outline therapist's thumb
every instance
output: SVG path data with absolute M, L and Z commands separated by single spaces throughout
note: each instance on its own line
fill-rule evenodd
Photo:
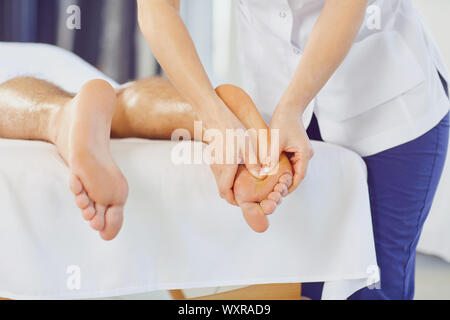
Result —
M 262 165 L 258 162 L 258 158 L 256 152 L 250 151 L 246 151 L 245 156 L 245 165 L 248 171 L 249 171 L 251 175 L 258 179 L 262 179 L 266 177 L 268 175 L 263 174 L 262 171 Z
M 241 151 L 241 155 L 242 153 L 244 158 L 243 161 L 247 169 L 251 175 L 258 179 L 263 179 L 267 176 L 262 173 L 262 166 L 258 157 L 259 143 L 257 136 L 255 132 L 249 132 L 249 136 L 247 138 L 245 147 Z

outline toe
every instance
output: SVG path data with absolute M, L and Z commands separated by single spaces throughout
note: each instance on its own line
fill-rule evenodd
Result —
M 84 209 L 85 209 L 89 206 L 90 202 L 90 200 L 86 193 L 83 190 L 80 194 L 75 197 L 75 201 L 78 207 L 83 210 Z
M 96 213 L 96 211 L 93 205 L 94 204 L 90 204 L 87 208 L 82 211 L 82 215 L 85 220 L 90 221 L 93 219 Z
M 280 193 L 282 197 L 286 197 L 288 194 L 288 189 L 287 185 L 286 185 L 282 183 L 279 184 L 275 186 L 277 187 L 274 188 L 275 192 L 276 192 Z
M 256 203 L 244 203 L 240 205 L 243 213 L 244 218 L 249 226 L 251 227 L 254 232 L 260 233 L 265 232 L 269 226 L 269 222 L 261 207 Z
M 101 231 L 104 229 L 105 225 L 105 215 L 106 207 L 101 205 L 97 205 L 96 203 L 95 210 L 96 208 L 96 213 L 94 217 L 92 219 L 90 223 L 91 227 L 95 230 L 97 231 Z
M 108 241 L 113 240 L 117 236 L 121 229 L 123 222 L 123 207 L 112 207 L 107 210 L 105 216 L 105 225 L 103 231 L 100 232 L 100 236 L 101 236 L 103 240 Z
M 277 205 L 280 204 L 281 200 L 281 194 L 277 192 L 273 192 L 269 194 L 268 199 L 274 201 Z
M 280 182 L 284 184 L 288 187 L 290 187 L 292 184 L 293 180 L 292 175 L 288 174 L 283 175 L 280 179 Z
M 277 204 L 275 201 L 271 200 L 265 200 L 260 203 L 261 207 L 265 215 L 272 215 L 275 210 L 277 206 Z
M 81 182 L 76 176 L 72 174 L 70 177 L 69 185 L 72 192 L 76 195 L 77 195 L 81 194 L 83 190 L 83 186 Z

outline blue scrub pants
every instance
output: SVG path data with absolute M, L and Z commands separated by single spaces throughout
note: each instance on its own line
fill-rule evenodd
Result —
M 449 114 L 435 128 L 415 140 L 364 159 L 368 169 L 368 180 L 376 253 L 377 259 L 381 274 L 381 289 L 371 289 L 365 288 L 352 295 L 349 299 L 364 300 L 409 300 L 414 298 L 414 289 L 416 249 L 423 226 L 430 210 L 437 187 L 444 167 L 449 141 Z M 302 294 L 313 299 L 320 299 L 324 283 L 305 283 L 303 287 Z M 322 140 L 317 122 L 315 117 L 307 131 L 312 140 Z M 448 96 L 447 84 L 443 81 Z

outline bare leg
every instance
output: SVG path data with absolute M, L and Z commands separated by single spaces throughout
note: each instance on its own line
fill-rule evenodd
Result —
M 156 139 L 170 139 L 173 131 L 181 128 L 189 130 L 193 137 L 194 123 L 197 118 L 191 107 L 167 80 L 160 78 L 146 79 L 129 84 L 117 92 L 117 103 L 112 89 L 105 81 L 97 80 L 87 83 L 76 97 L 71 95 L 44 81 L 31 78 L 19 78 L 0 85 L 0 137 L 13 139 L 42 140 L 54 143 L 72 171 L 71 188 L 75 195 L 77 204 L 82 210 L 84 218 L 90 221 L 93 228 L 100 231 L 101 236 L 107 240 L 114 238 L 120 230 L 123 217 L 123 206 L 127 197 L 128 188 L 125 179 L 115 164 L 109 152 L 109 135 L 120 138 L 133 137 Z M 255 179 L 242 165 L 235 186 L 235 192 L 248 223 L 257 232 L 266 231 L 268 224 L 265 215 L 273 212 L 291 184 L 291 176 L 284 174 L 289 167 L 288 163 L 282 161 L 283 165 L 277 175 L 261 180 Z M 245 110 L 232 110 L 244 124 L 258 123 L 261 128 L 261 118 L 256 108 L 251 102 L 241 105 Z M 228 107 L 236 109 L 236 103 Z
M 75 97 L 47 82 L 31 78 L 17 78 L 0 85 L 0 137 L 12 139 L 39 140 L 50 142 L 54 144 L 69 167 L 71 172 L 70 185 L 72 191 L 75 195 L 75 200 L 85 219 L 89 221 L 93 229 L 99 231 L 103 239 L 110 240 L 117 235 L 121 227 L 123 219 L 123 209 L 128 193 L 127 182 L 113 160 L 109 151 L 111 124 L 116 104 L 116 95 L 114 89 L 108 84 L 101 80 L 95 80 L 85 84 L 79 93 Z
M 113 119 L 112 128 L 112 136 L 118 138 L 134 137 L 148 139 L 153 139 L 170 140 L 174 131 L 178 129 L 187 129 L 194 137 L 194 121 L 199 120 L 195 114 L 192 108 L 173 86 L 169 81 L 163 78 L 150 78 L 133 82 L 126 85 L 117 91 L 117 108 Z

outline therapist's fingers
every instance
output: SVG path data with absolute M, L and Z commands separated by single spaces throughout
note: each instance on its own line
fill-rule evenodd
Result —
M 237 173 L 238 165 L 219 165 L 213 164 L 211 167 L 216 179 L 216 181 L 219 191 L 220 197 L 225 200 L 229 203 L 233 205 L 237 206 L 237 202 L 236 202 L 233 190 L 235 178 Z
M 232 165 L 230 166 L 226 166 L 225 171 L 223 175 L 223 190 L 222 192 L 224 196 L 223 197 L 226 201 L 232 205 L 237 206 L 238 206 L 237 201 L 236 201 L 233 189 L 234 189 L 234 184 L 236 176 L 238 170 L 238 166 L 236 165 Z
M 296 190 L 303 180 L 305 179 L 309 162 L 312 157 L 313 156 L 308 154 L 299 152 L 294 154 L 293 154 L 290 160 L 294 170 L 294 175 L 291 187 L 289 189 L 289 193 L 291 193 Z
M 232 189 L 229 189 L 222 192 L 222 198 L 224 199 L 230 204 L 234 206 L 238 206 L 237 201 L 235 199 L 234 193 Z
M 245 158 L 245 165 L 247 169 L 253 177 L 260 179 L 264 179 L 266 175 L 262 174 L 262 168 L 261 164 L 259 164 L 257 159 L 255 155 L 257 154 L 250 151 L 246 151 Z
M 267 175 L 272 175 L 278 173 L 279 167 L 279 165 L 281 150 L 279 154 L 275 153 L 276 154 L 271 153 L 270 156 L 269 156 L 262 160 L 262 174 Z
M 255 136 L 255 131 L 250 130 L 248 133 L 249 140 L 248 147 L 246 147 L 240 151 L 244 157 L 243 161 L 247 169 L 255 178 L 262 179 L 266 177 L 262 172 L 262 166 L 258 158 L 258 140 L 256 134 Z

